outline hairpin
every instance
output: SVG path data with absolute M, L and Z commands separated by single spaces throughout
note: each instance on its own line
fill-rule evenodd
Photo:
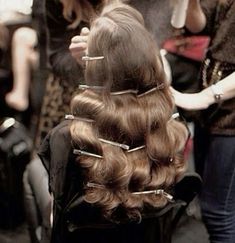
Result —
M 13 118 L 6 118 L 8 119 L 4 120 L 0 126 L 0 133 L 2 133 L 10 128 L 16 124 L 16 120 Z
M 141 94 L 137 95 L 138 98 L 144 96 L 157 90 L 163 89 L 165 85 L 163 84 L 165 83 L 163 83 L 159 85 Z
M 106 88 L 103 86 L 95 86 L 83 85 L 79 85 L 78 88 L 78 89 L 82 90 L 91 89 L 101 90 Z
M 89 182 L 85 185 L 87 185 L 87 187 L 100 188 L 102 189 L 105 188 L 104 185 L 102 185 L 95 183 Z
M 115 142 L 107 140 L 100 138 L 99 139 L 101 142 L 109 144 L 115 146 L 119 147 L 125 150 L 128 150 L 129 148 L 129 146 L 124 144 L 122 144 Z
M 132 152 L 143 149 L 144 147 L 145 149 L 145 145 L 143 145 L 129 150 L 127 151 L 128 153 Z
M 82 59 L 84 61 L 88 61 L 99 60 L 104 59 L 104 56 L 99 56 L 91 57 L 87 55 L 85 56 L 83 56 Z
M 73 114 L 67 114 L 66 116 L 65 114 L 65 119 L 70 120 L 80 120 L 81 121 L 93 123 L 94 121 L 94 120 L 86 118 L 84 118 L 72 115 Z
M 178 112 L 176 113 L 174 113 L 171 117 L 171 119 L 175 119 L 181 116 L 179 114 Z
M 81 150 L 74 149 L 73 152 L 74 154 L 79 155 L 84 155 L 88 156 L 102 159 L 103 157 L 103 156 L 95 154 Z
M 111 92 L 110 95 L 114 95 L 115 97 L 115 95 L 130 94 L 137 94 L 138 92 L 138 90 L 129 89 L 127 90 L 119 91 L 115 92 Z
M 173 200 L 173 196 L 169 194 L 162 189 L 158 189 L 156 190 L 142 191 L 138 192 L 134 192 L 131 194 L 137 195 L 152 194 L 161 195 L 167 198 L 167 200 L 171 201 Z

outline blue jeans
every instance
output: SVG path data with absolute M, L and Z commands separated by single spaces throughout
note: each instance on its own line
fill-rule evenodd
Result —
M 207 156 L 205 161 L 204 174 L 203 179 L 204 183 L 201 198 L 202 215 L 210 237 L 211 243 L 235 243 L 235 136 L 211 136 L 210 139 Z

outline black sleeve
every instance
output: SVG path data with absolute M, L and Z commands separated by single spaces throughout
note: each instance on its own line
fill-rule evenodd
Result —
M 38 154 L 49 175 L 49 189 L 53 194 L 55 198 L 59 197 L 63 194 L 65 182 L 67 167 L 71 157 L 72 151 L 71 142 L 71 138 L 69 130 L 69 126 L 70 122 L 68 121 L 64 121 L 52 130 L 46 137 L 38 150 Z
M 63 9 L 62 5 L 59 0 L 46 0 L 45 6 L 47 27 L 48 31 L 48 49 L 49 61 L 54 74 L 62 78 L 68 82 L 72 84 L 77 84 L 83 82 L 83 69 L 76 61 L 71 55 L 69 49 L 70 42 L 72 37 L 79 34 L 83 24 L 80 24 L 77 28 L 73 30 L 68 28 L 69 22 L 64 18 L 62 13 Z
M 49 132 L 39 147 L 37 153 L 41 160 L 43 164 L 43 165 L 48 173 L 49 175 L 50 173 L 50 148 L 49 144 L 51 133 L 52 132 Z

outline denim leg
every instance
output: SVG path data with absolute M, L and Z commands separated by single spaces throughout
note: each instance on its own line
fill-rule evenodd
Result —
M 201 198 L 202 215 L 210 236 L 211 243 L 235 243 L 235 137 L 221 136 L 211 136 L 210 145 L 208 149 L 208 155 L 206 159 L 203 179 L 204 183 Z

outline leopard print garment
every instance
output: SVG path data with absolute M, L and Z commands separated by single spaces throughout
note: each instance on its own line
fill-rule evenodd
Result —
M 38 134 L 36 138 L 36 146 L 40 144 L 42 140 L 50 130 L 61 122 L 64 118 L 65 114 L 70 113 L 70 102 L 72 98 L 76 92 L 76 87 L 69 84 L 65 81 L 51 75 L 48 79 L 42 106 L 41 111 L 38 128 Z

